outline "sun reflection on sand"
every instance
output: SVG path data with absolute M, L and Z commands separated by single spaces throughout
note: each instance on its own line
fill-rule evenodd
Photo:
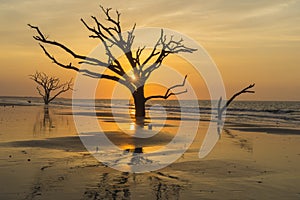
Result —
M 134 122 L 132 122 L 131 121 L 129 130 L 134 131 L 135 130 L 135 126 L 136 126 Z

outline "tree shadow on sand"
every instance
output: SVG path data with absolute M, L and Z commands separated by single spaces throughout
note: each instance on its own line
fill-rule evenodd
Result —
M 165 174 L 160 172 L 156 173 L 138 174 L 134 174 L 126 172 L 118 172 L 116 173 L 104 173 L 100 176 L 100 180 L 98 182 L 97 187 L 89 188 L 84 192 L 83 199 L 87 200 L 92 199 L 132 199 L 133 195 L 137 195 L 135 190 L 144 190 L 149 191 L 142 196 L 157 200 L 168 199 L 178 199 L 180 196 L 180 191 L 185 187 L 185 183 L 184 183 L 177 177 L 169 176 Z M 136 199 L 139 196 L 135 196 Z

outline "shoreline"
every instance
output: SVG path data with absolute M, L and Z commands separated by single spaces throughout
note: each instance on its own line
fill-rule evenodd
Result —
M 257 99 L 245 100 L 238 100 L 238 99 L 233 102 L 236 102 L 270 102 L 300 102 L 300 100 L 261 100 Z M 26 98 L 31 99 L 41 99 L 41 97 L 39 96 L 7 96 L 3 95 L 5 96 L 0 96 L 0 100 L 2 98 L 13 99 L 17 98 L 26 99 Z M 75 99 L 78 100 L 100 100 L 109 101 L 112 99 L 106 98 L 100 98 L 98 99 Z M 62 97 L 58 97 L 55 99 L 60 100 L 72 100 L 72 98 Z M 198 101 L 212 101 L 209 99 L 198 99 Z M 191 101 L 191 99 L 185 99 L 183 100 L 190 101 Z M 213 101 L 217 101 L 220 99 L 215 99 L 217 100 L 213 100 Z M 117 99 L 120 100 L 127 100 L 125 99 Z M 176 100 L 172 100 L 170 101 L 174 101 Z M 166 100 L 169 101 L 171 100 Z M 154 101 L 156 101 L 155 99 Z M 158 101 L 160 101 L 159 99 Z M 166 101 L 165 99 L 164 101 Z

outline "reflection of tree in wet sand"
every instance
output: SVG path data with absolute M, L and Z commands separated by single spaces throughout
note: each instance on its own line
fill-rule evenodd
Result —
M 158 177 L 152 176 L 154 177 L 151 177 L 153 191 L 156 200 L 171 199 L 179 199 L 180 195 L 180 190 L 183 188 L 179 184 L 173 183 L 164 182 L 163 180 Z
M 33 128 L 33 132 L 34 136 L 51 136 L 63 134 L 68 133 L 68 135 L 73 133 L 74 132 L 73 119 L 68 115 L 63 114 L 61 109 L 58 107 L 54 107 L 46 105 L 44 107 L 40 107 L 36 114 L 35 123 L 34 121 Z
M 143 156 L 143 147 L 136 147 L 132 149 L 126 149 L 123 151 L 124 155 L 127 155 L 131 157 L 130 162 L 126 164 L 131 165 L 139 165 L 143 164 L 152 163 L 152 161 L 148 159 Z
M 181 183 L 177 177 L 171 176 L 166 175 L 160 172 L 155 173 L 143 174 L 134 174 L 126 172 L 120 172 L 119 175 L 107 173 L 102 174 L 97 187 L 89 189 L 84 192 L 84 199 L 88 200 L 89 199 L 130 199 L 137 196 L 134 196 L 135 191 L 131 191 L 132 185 L 137 185 L 140 183 L 142 183 L 149 186 L 150 184 L 152 191 L 145 189 L 145 193 L 143 196 L 149 198 L 151 195 L 151 199 L 161 200 L 166 199 L 179 199 L 180 195 L 180 191 L 185 187 Z M 134 190 L 138 190 L 138 188 L 133 188 Z
M 46 105 L 43 109 L 43 112 L 38 112 L 37 115 L 35 123 L 33 129 L 33 133 L 37 135 L 51 132 L 51 130 L 55 128 L 55 126 L 52 119 L 52 113 L 50 108 Z
M 125 166 L 126 170 L 131 169 L 136 167 L 141 168 L 144 166 L 150 165 L 153 163 L 157 164 L 161 162 L 157 159 L 153 159 L 153 155 L 149 157 L 149 153 L 156 151 L 167 144 L 173 139 L 173 135 L 167 133 L 162 131 L 157 133 L 148 126 L 149 122 L 144 120 L 136 122 L 131 123 L 128 127 L 128 133 L 126 132 L 120 131 L 116 133 L 116 131 L 104 131 L 105 135 L 115 146 L 119 147 L 120 151 L 115 151 L 115 154 L 110 157 L 107 161 L 108 165 L 113 167 L 116 166 Z M 98 144 L 94 149 L 96 150 L 96 154 L 101 155 L 102 154 L 98 147 L 102 146 Z M 150 137 L 144 137 L 148 135 Z
M 84 195 L 84 199 L 130 199 L 131 194 L 130 193 L 129 186 L 128 182 L 129 174 L 128 172 L 123 172 L 120 176 L 116 177 L 112 177 L 107 173 L 103 173 L 97 186 L 97 188 L 85 191 Z

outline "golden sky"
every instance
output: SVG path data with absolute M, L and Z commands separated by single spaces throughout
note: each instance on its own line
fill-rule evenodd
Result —
M 33 82 L 28 79 L 28 75 L 33 73 L 37 70 L 51 74 L 66 80 L 75 76 L 74 72 L 59 68 L 50 62 L 45 56 L 32 37 L 35 33 L 27 27 L 28 23 L 39 26 L 47 36 L 63 43 L 80 53 L 87 54 L 97 45 L 97 41 L 88 38 L 89 33 L 80 22 L 80 18 L 88 19 L 92 15 L 99 16 L 99 4 L 118 9 L 122 14 L 123 30 L 129 29 L 136 21 L 138 27 L 157 27 L 174 29 L 194 39 L 206 49 L 218 67 L 222 75 L 228 96 L 251 83 L 256 82 L 255 95 L 243 95 L 238 99 L 273 100 L 300 100 L 300 21 L 300 0 L 233 0 L 229 1 L 221 0 L 204 1 L 200 0 L 183 1 L 179 0 L 161 0 L 157 1 L 141 0 L 137 1 L 129 0 L 122 1 L 118 0 L 103 1 L 65 0 L 42 1 L 36 0 L 14 0 L 8 1 L 0 0 L 0 17 L 1 25 L 0 30 L 1 34 L 0 41 L 1 46 L 0 53 L 1 66 L 0 71 L 0 96 L 36 96 L 35 86 Z M 205 84 L 198 87 L 205 88 Z M 207 99 L 205 95 L 199 97 Z

